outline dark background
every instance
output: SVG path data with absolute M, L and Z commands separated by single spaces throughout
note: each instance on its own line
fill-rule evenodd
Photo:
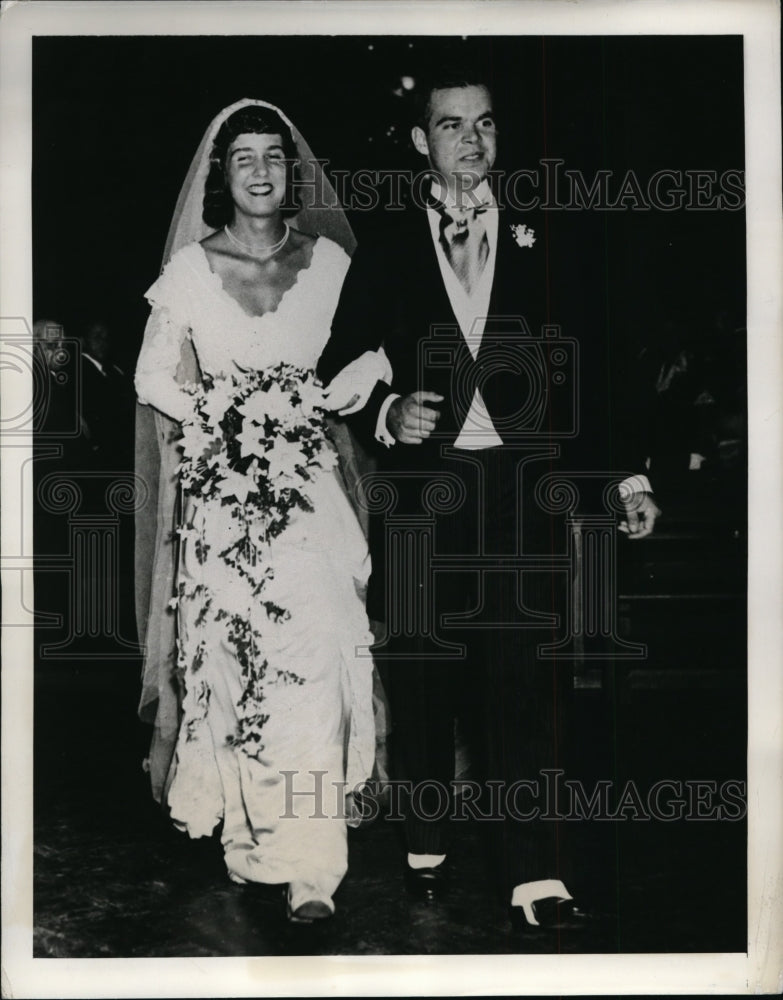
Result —
M 195 37 L 38 38 L 34 40 L 33 224 L 35 314 L 62 319 L 70 336 L 86 317 L 106 316 L 120 339 L 119 356 L 130 366 L 138 350 L 148 309 L 142 295 L 157 275 L 174 204 L 192 156 L 209 121 L 222 108 L 242 97 L 258 97 L 281 106 L 331 170 L 423 168 L 409 141 L 410 95 L 399 86 L 403 74 L 419 79 L 428 66 L 460 60 L 479 68 L 493 84 L 502 132 L 498 169 L 536 168 L 541 157 L 563 157 L 566 168 L 582 170 L 588 181 L 597 169 L 611 169 L 618 180 L 631 168 L 643 184 L 657 170 L 742 170 L 744 165 L 741 37 L 644 37 L 599 38 Z M 605 269 L 609 319 L 618 334 L 645 343 L 668 323 L 703 337 L 719 322 L 734 328 L 744 326 L 745 273 L 744 210 L 664 211 L 601 212 L 607 240 Z M 353 211 L 350 218 L 359 238 L 371 219 Z

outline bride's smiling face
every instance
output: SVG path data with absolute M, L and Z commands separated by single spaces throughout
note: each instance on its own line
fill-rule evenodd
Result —
M 227 152 L 225 172 L 226 182 L 237 212 L 253 216 L 268 216 L 278 212 L 285 198 L 288 167 L 284 153 L 282 136 L 278 134 L 267 134 L 246 133 L 238 136 L 231 142 Z

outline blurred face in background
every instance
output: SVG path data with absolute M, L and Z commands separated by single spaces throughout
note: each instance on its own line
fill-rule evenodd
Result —
M 64 367 L 68 359 L 67 353 L 63 346 L 65 332 L 62 324 L 57 321 L 45 319 L 34 322 L 33 330 L 34 347 L 50 372 L 54 373 Z
M 108 360 L 111 353 L 111 340 L 108 328 L 104 323 L 99 322 L 91 325 L 87 330 L 86 343 L 86 347 L 89 354 L 97 360 L 102 363 Z

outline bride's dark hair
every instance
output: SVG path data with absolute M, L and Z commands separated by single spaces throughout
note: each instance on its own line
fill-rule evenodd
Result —
M 228 150 L 231 144 L 239 135 L 252 133 L 259 134 L 281 134 L 284 155 L 287 161 L 287 177 L 286 192 L 281 211 L 284 216 L 294 215 L 301 206 L 295 194 L 297 149 L 290 130 L 278 113 L 269 108 L 257 105 L 249 105 L 234 112 L 221 126 L 216 135 L 210 156 L 210 167 L 205 186 L 202 216 L 204 223 L 215 230 L 231 222 L 234 210 L 232 198 L 226 182 L 225 168 Z

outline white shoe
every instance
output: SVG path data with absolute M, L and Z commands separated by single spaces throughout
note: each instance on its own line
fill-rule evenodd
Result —
M 335 911 L 334 904 L 330 896 L 325 898 L 311 883 L 289 883 L 286 893 L 286 916 L 290 923 L 304 923 L 309 924 L 332 917 Z

